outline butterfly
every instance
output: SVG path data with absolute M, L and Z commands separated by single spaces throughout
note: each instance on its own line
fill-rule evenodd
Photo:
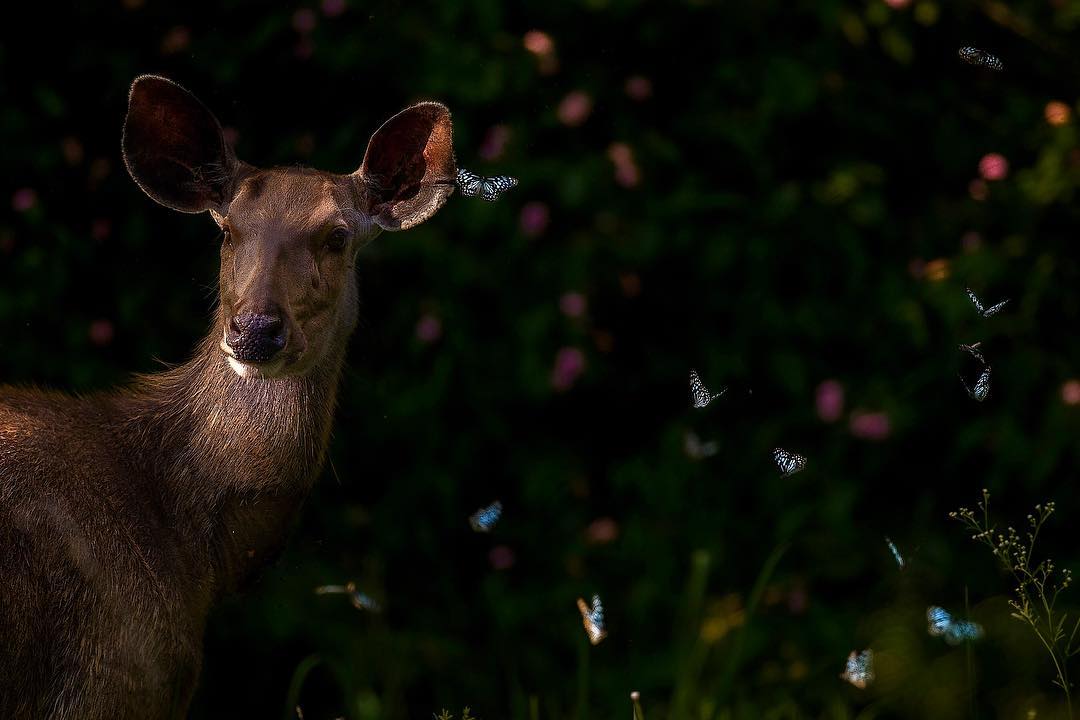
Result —
M 971 398 L 979 402 L 985 401 L 989 396 L 992 371 L 981 351 L 981 341 L 970 345 L 959 345 L 959 349 L 968 352 L 981 366 L 974 385 L 969 385 L 961 374 L 961 380 L 967 392 Z
M 900 569 L 903 570 L 905 566 L 905 561 L 897 547 L 890 538 L 886 536 L 885 539 L 887 545 Z
M 581 598 L 577 598 L 577 606 L 581 614 L 583 625 L 591 644 L 596 645 L 604 639 L 607 634 L 604 622 L 603 608 L 599 596 L 594 594 L 591 607 Z
M 978 363 L 985 365 L 986 361 L 981 351 L 981 342 L 977 342 L 970 345 L 961 344 L 957 346 L 959 349 L 969 353 Z
M 1010 299 L 1005 299 L 987 308 L 983 304 L 976 294 L 969 287 L 964 289 L 971 302 L 982 317 L 987 318 L 991 317 L 1001 311 L 1008 303 Z
M 497 500 L 486 507 L 478 509 L 469 519 L 469 523 L 473 530 L 477 532 L 489 532 L 500 519 L 503 507 L 501 502 Z
M 943 608 L 936 606 L 932 606 L 927 609 L 928 633 L 934 637 L 942 637 L 951 645 L 956 645 L 966 640 L 977 640 L 983 636 L 983 628 L 977 623 L 970 621 L 956 620 Z
M 1004 70 L 1004 64 L 999 58 L 985 51 L 969 46 L 961 47 L 958 53 L 961 60 L 967 64 L 976 66 L 999 72 Z
M 359 591 L 354 583 L 350 581 L 345 585 L 330 585 L 315 587 L 315 594 L 347 594 L 351 603 L 358 609 L 373 612 L 379 612 L 382 608 L 375 600 L 368 595 Z
M 875 679 L 873 668 L 873 650 L 867 649 L 859 653 L 853 651 L 848 655 L 844 672 L 839 676 L 861 690 Z
M 716 454 L 718 450 L 718 443 L 715 441 L 702 441 L 696 433 L 689 431 L 685 434 L 684 447 L 684 451 L 691 459 L 698 460 L 703 460 Z
M 456 182 L 462 194 L 467 197 L 473 197 L 478 196 L 485 201 L 492 202 L 496 201 L 501 194 L 517 186 L 518 180 L 512 177 L 504 176 L 483 177 L 461 167 L 456 174 Z
M 984 365 L 981 370 L 973 386 L 969 386 L 966 381 L 961 378 L 965 388 L 970 397 L 978 402 L 983 402 L 990 396 L 991 369 L 989 365 Z
M 788 477 L 806 468 L 807 460 L 804 456 L 779 448 L 774 448 L 773 453 L 773 458 L 783 477 Z
M 696 370 L 690 369 L 690 390 L 692 402 L 694 408 L 704 408 L 710 403 L 724 394 L 728 388 L 723 385 L 716 393 L 712 393 L 706 388 Z

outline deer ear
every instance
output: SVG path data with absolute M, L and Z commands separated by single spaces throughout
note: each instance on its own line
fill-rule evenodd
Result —
M 440 103 L 424 102 L 405 109 L 384 123 L 375 133 L 369 142 L 361 168 L 355 173 L 364 185 L 369 200 L 368 211 L 377 225 L 388 230 L 405 230 L 431 217 L 442 205 L 453 191 L 456 169 L 452 143 L 452 126 L 449 110 Z
M 228 144 L 218 120 L 197 98 L 172 80 L 152 75 L 142 75 L 131 86 L 122 142 L 124 161 L 131 176 L 147 195 L 164 206 L 184 212 L 193 213 L 209 210 L 225 215 L 240 165 Z

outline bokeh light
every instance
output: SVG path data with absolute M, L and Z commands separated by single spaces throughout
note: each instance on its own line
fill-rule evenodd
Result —
M 554 389 L 561 392 L 569 390 L 585 370 L 585 355 L 578 347 L 563 347 L 557 351 L 551 376 L 551 384 Z
M 1060 126 L 1066 124 L 1071 119 L 1071 111 L 1069 107 L 1066 103 L 1059 101 L 1049 101 L 1044 108 L 1044 116 L 1048 124 L 1055 126 Z
M 1073 406 L 1080 405 L 1080 380 L 1076 379 L 1071 379 L 1062 384 L 1061 395 L 1063 403 Z
M 583 316 L 586 310 L 587 302 L 584 294 L 574 291 L 563 293 L 559 300 L 559 306 L 562 313 L 568 317 L 573 318 L 579 318 Z
M 570 127 L 576 127 L 582 125 L 588 118 L 592 110 L 592 99 L 585 91 L 576 90 L 567 94 L 559 104 L 556 113 L 560 122 Z
M 839 381 L 830 379 L 820 382 L 815 391 L 815 404 L 818 417 L 824 422 L 830 423 L 838 421 L 842 417 L 844 408 L 844 387 Z
M 545 203 L 537 201 L 532 201 L 524 204 L 520 212 L 519 224 L 524 235 L 531 237 L 536 237 L 544 233 L 548 225 L 549 219 L 549 212 L 548 207 Z
M 36 206 L 37 202 L 37 194 L 35 190 L 31 188 L 20 188 L 13 193 L 11 204 L 13 209 L 18 212 L 27 212 Z
M 875 412 L 853 411 L 849 424 L 849 428 L 852 435 L 861 439 L 880 441 L 888 437 L 891 433 L 891 423 L 887 413 L 879 411 Z
M 1002 180 L 1008 175 L 1009 167 L 1007 159 L 999 153 L 988 153 L 981 158 L 978 167 L 980 175 L 984 180 L 991 181 L 997 181 Z
M 418 319 L 415 330 L 416 339 L 425 344 L 431 344 L 438 340 L 442 335 L 442 324 L 439 318 L 434 315 L 429 313 L 425 313 Z

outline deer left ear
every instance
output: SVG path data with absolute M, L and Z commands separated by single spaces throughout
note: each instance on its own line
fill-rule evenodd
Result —
M 364 184 L 368 199 L 368 211 L 375 223 L 387 230 L 403 230 L 414 226 L 433 216 L 453 191 L 456 174 L 456 165 L 452 142 L 452 126 L 449 110 L 440 103 L 424 102 L 403 110 L 383 124 L 371 138 L 361 168 L 353 174 Z

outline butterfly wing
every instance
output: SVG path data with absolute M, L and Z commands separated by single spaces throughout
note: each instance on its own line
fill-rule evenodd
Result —
M 860 653 L 853 651 L 849 654 L 844 671 L 840 677 L 860 689 L 865 689 L 869 683 L 874 680 L 872 651 L 868 649 Z
M 969 288 L 965 288 L 965 291 L 970 301 L 977 311 L 981 314 L 985 312 L 983 304 L 974 291 Z
M 462 194 L 467 197 L 475 197 L 481 190 L 484 178 L 464 168 L 460 168 L 455 179 Z
M 592 645 L 596 645 L 606 637 L 606 630 L 604 623 L 603 607 L 598 595 L 593 595 L 591 607 L 585 603 L 584 599 L 578 598 L 577 605 L 582 617 L 583 626 Z
M 690 390 L 692 402 L 694 408 L 705 408 L 713 398 L 701 380 L 696 370 L 690 369 Z
M 990 393 L 991 377 L 991 367 L 985 366 L 981 372 L 973 387 L 968 387 L 965 383 L 969 396 L 978 402 L 982 402 L 988 399 Z
M 946 634 L 953 623 L 951 615 L 945 610 L 938 606 L 932 606 L 927 609 L 928 633 L 934 637 L 938 637 Z
M 782 477 L 787 477 L 796 473 L 804 469 L 807 461 L 805 457 L 793 452 L 787 451 L 781 448 L 774 448 L 773 453 L 774 462 L 782 473 Z
M 480 188 L 480 198 L 489 202 L 494 202 L 505 192 L 515 187 L 518 183 L 518 179 L 508 176 L 496 176 L 483 179 Z
M 1010 299 L 1005 299 L 982 311 L 983 317 L 988 318 L 1000 312 L 1008 303 Z
M 501 516 L 502 509 L 502 505 L 500 501 L 496 501 L 488 506 L 477 510 L 469 519 L 470 525 L 475 532 L 490 532 Z

